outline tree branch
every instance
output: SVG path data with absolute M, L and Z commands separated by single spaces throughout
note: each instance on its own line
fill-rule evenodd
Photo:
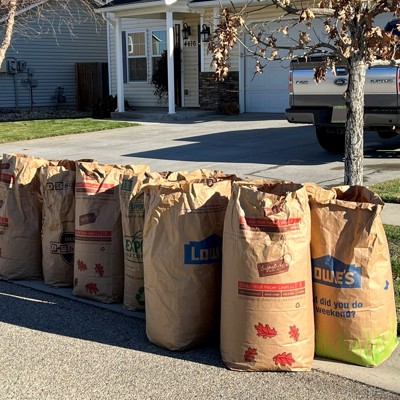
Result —
M 0 65 L 1 65 L 5 57 L 6 52 L 11 42 L 11 41 L 17 8 L 17 0 L 10 0 L 8 6 L 8 18 L 6 23 L 5 34 L 1 44 L 0 51 Z

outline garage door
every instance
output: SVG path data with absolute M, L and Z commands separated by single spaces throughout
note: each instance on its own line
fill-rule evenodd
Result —
M 283 113 L 285 109 L 289 106 L 288 82 L 289 76 L 289 61 L 270 61 L 262 74 L 255 74 L 255 61 L 252 56 L 246 54 L 244 65 L 245 101 L 246 112 Z M 315 20 L 313 23 L 313 30 L 308 31 L 310 35 L 315 41 L 315 36 L 312 31 L 324 33 L 322 22 Z M 276 36 L 278 44 L 283 45 L 293 45 L 292 40 L 278 33 Z M 296 37 L 300 31 L 306 29 L 301 25 L 291 30 L 292 39 Z M 246 45 L 251 49 L 255 48 L 247 34 Z M 276 29 L 279 24 L 270 24 L 269 27 L 271 31 Z M 257 24 L 253 24 L 256 33 L 258 29 Z M 282 21 L 281 25 L 286 25 L 287 21 Z M 282 49 L 282 56 L 287 53 Z
M 288 83 L 289 70 L 287 61 L 284 65 L 279 61 L 275 61 L 269 62 L 263 73 L 255 73 L 255 60 L 250 56 L 245 56 L 245 94 L 246 112 L 283 113 L 289 104 Z

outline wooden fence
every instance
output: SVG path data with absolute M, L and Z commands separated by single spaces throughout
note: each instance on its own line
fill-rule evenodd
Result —
M 75 68 L 76 78 L 76 98 L 77 110 L 82 111 L 88 111 L 92 110 L 101 103 L 107 102 L 109 94 L 108 81 L 108 68 L 107 63 L 77 63 Z

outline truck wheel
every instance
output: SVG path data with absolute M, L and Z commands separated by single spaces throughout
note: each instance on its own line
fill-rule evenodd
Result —
M 377 131 L 380 138 L 385 139 L 389 139 L 394 137 L 398 135 L 399 134 L 395 131 L 397 130 L 381 130 Z
M 316 133 L 317 139 L 321 147 L 329 152 L 338 153 L 344 153 L 345 139 L 345 134 L 340 134 L 337 130 L 333 128 L 321 127 L 316 126 Z

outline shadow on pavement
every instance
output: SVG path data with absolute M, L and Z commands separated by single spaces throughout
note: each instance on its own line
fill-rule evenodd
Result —
M 270 164 L 277 165 L 322 165 L 343 160 L 343 156 L 324 151 L 318 143 L 312 127 L 308 126 L 291 126 L 289 127 L 230 131 L 176 139 L 176 146 L 148 151 L 125 154 L 122 156 L 155 159 L 185 161 L 229 163 Z M 365 157 L 384 159 L 400 157 L 400 152 L 395 150 L 400 148 L 400 136 L 387 140 L 382 140 L 374 132 L 365 134 Z M 304 139 L 299 141 L 299 135 Z
M 220 356 L 218 339 L 216 335 L 207 343 L 200 347 L 180 352 L 175 352 L 164 349 L 150 343 L 146 337 L 145 320 L 126 316 L 100 308 L 34 290 L 4 281 L 0 281 L 0 322 L 34 330 L 125 348 L 148 353 L 160 355 L 212 366 L 225 368 Z

